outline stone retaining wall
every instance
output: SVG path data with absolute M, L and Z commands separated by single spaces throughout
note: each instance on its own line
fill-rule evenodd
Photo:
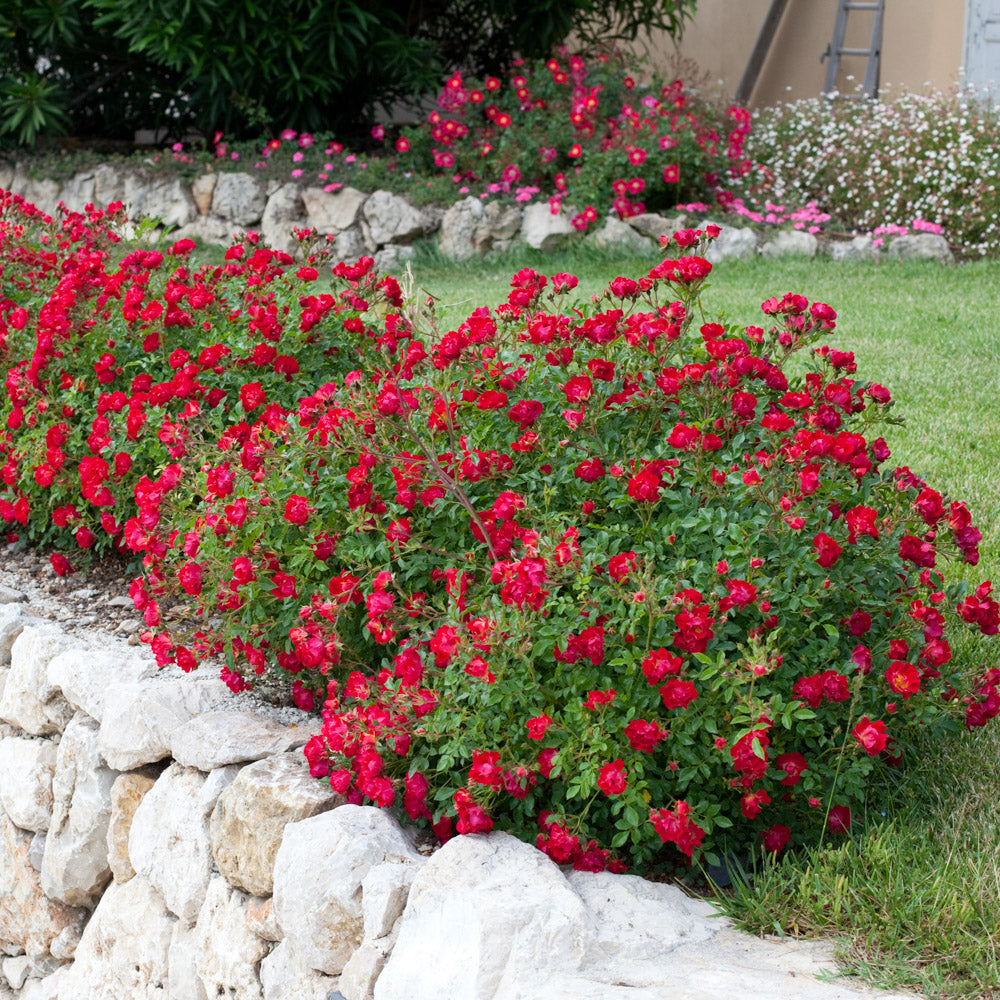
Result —
M 711 1000 L 746 995 L 803 1000 L 858 1000 L 857 987 L 814 979 L 831 968 L 831 949 L 820 943 L 761 941 L 738 933 L 706 903 L 690 900 L 676 887 L 631 876 L 564 871 L 533 847 L 502 833 L 455 838 L 435 852 L 384 810 L 351 805 L 311 776 L 300 750 L 317 723 L 296 710 L 270 709 L 239 698 L 206 672 L 157 671 L 147 650 L 89 633 L 77 633 L 32 615 L 20 594 L 2 589 L 0 602 L 0 956 L 0 1000 L 462 1000 Z
M 669 217 L 649 214 L 622 221 L 610 216 L 601 228 L 582 236 L 571 226 L 567 212 L 553 216 L 546 201 L 522 206 L 467 197 L 450 206 L 416 207 L 404 198 L 383 190 L 368 194 L 346 186 L 334 192 L 239 172 L 206 172 L 190 183 L 168 175 L 147 175 L 106 164 L 76 175 L 64 183 L 31 178 L 24 166 L 0 166 L 0 189 L 15 191 L 50 214 L 61 200 L 71 211 L 82 211 L 88 202 L 102 207 L 115 200 L 125 202 L 130 220 L 151 219 L 172 228 L 171 238 L 193 238 L 201 242 L 228 244 L 234 232 L 257 230 L 270 247 L 294 254 L 299 246 L 294 229 L 314 229 L 332 242 L 336 259 L 353 260 L 364 254 L 374 255 L 380 271 L 395 272 L 411 253 L 413 241 L 434 234 L 443 255 L 460 261 L 520 243 L 547 252 L 583 238 L 598 246 L 654 251 L 657 236 L 708 221 L 675 213 Z M 832 241 L 795 229 L 760 232 L 741 226 L 735 216 L 709 254 L 713 262 L 731 258 L 798 256 L 811 257 L 825 252 L 837 260 L 876 260 L 881 256 L 952 261 L 951 252 L 944 237 L 926 233 L 895 237 L 884 251 L 869 237 Z

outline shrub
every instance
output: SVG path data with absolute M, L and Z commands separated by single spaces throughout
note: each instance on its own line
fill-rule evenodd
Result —
M 323 731 L 305 747 L 312 771 L 353 800 L 400 808 L 441 836 L 507 828 L 575 867 L 614 870 L 664 861 L 664 843 L 681 859 L 761 843 L 772 852 L 825 831 L 845 833 L 875 771 L 901 763 L 912 730 L 982 725 L 1000 711 L 1000 670 L 971 670 L 949 645 L 961 622 L 996 635 L 1000 614 L 987 582 L 969 594 L 943 577 L 949 557 L 975 564 L 979 537 L 966 508 L 891 463 L 879 431 L 893 404 L 887 388 L 856 376 L 853 355 L 823 343 L 835 328 L 834 310 L 791 293 L 764 301 L 762 327 L 705 322 L 700 295 L 712 267 L 700 254 L 717 230 L 675 233 L 671 254 L 638 279 L 617 276 L 593 303 L 573 303 L 574 277 L 519 271 L 506 301 L 445 330 L 366 259 L 333 268 L 333 289 L 319 285 L 319 256 L 300 266 L 249 241 L 231 248 L 223 267 L 188 270 L 184 240 L 166 252 L 119 252 L 100 212 L 50 225 L 10 198 L 4 200 L 2 320 L 8 395 L 0 514 L 12 529 L 72 551 L 52 556 L 60 572 L 81 548 L 115 546 L 141 555 L 144 571 L 131 586 L 157 660 L 191 669 L 202 659 L 224 655 L 223 677 L 235 691 L 270 675 L 290 685 L 297 705 L 322 712 Z M 190 617 L 165 626 L 167 602 L 184 600 Z
M 749 124 L 748 113 L 731 106 L 725 116 L 684 89 L 679 79 L 667 84 L 654 78 L 650 85 L 638 86 L 621 56 L 606 55 L 589 60 L 563 51 L 546 61 L 516 62 L 508 78 L 473 79 L 456 72 L 445 83 L 426 121 L 388 138 L 398 168 L 422 176 L 447 175 L 457 184 L 483 187 L 488 193 L 515 192 L 519 201 L 541 192 L 556 210 L 562 200 L 577 208 L 573 224 L 582 229 L 613 210 L 621 217 L 674 208 L 679 200 L 715 196 L 722 175 L 737 177 L 750 168 L 741 153 Z M 376 126 L 375 135 L 385 136 L 385 127 Z
M 131 140 L 136 129 L 165 127 L 177 139 L 194 127 L 207 136 L 219 128 L 241 138 L 286 126 L 301 130 L 358 128 L 360 117 L 378 102 L 415 98 L 432 89 L 439 77 L 455 68 L 495 72 L 507 69 L 516 55 L 546 56 L 571 33 L 587 43 L 635 37 L 640 29 L 661 28 L 674 35 L 693 12 L 694 0 L 617 0 L 608 4 L 584 0 L 570 5 L 552 0 L 464 0 L 460 3 L 346 2 L 333 5 L 290 0 L 267 4 L 205 0 L 196 5 L 174 0 L 58 0 L 0 0 L 0 133 L 13 130 L 19 143 L 32 145 L 39 134 L 63 134 L 68 123 L 76 136 Z
M 982 256 L 1000 249 L 998 169 L 1000 165 L 1000 119 L 992 104 L 971 94 L 935 92 L 925 95 L 903 93 L 891 101 L 840 101 L 817 97 L 755 112 L 746 154 L 763 167 L 763 173 L 755 176 L 767 198 L 802 204 L 813 200 L 847 229 L 863 232 L 942 227 L 949 241 Z

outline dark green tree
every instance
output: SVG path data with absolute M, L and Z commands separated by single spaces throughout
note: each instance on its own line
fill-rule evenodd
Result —
M 435 87 L 450 69 L 499 72 L 516 57 L 545 55 L 572 34 L 583 45 L 633 38 L 644 28 L 661 28 L 676 34 L 694 10 L 694 0 L 413 0 L 198 0 L 0 0 L 0 135 L 25 146 L 50 133 L 112 139 L 128 139 L 136 128 L 165 128 L 176 136 L 194 127 L 207 136 L 217 129 L 237 138 L 283 128 L 347 133 L 359 125 L 375 103 L 411 98 Z

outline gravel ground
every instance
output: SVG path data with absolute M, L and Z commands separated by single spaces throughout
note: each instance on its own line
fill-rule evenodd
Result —
M 0 547 L 0 602 L 23 601 L 30 614 L 59 624 L 69 631 L 98 643 L 111 640 L 141 647 L 140 635 L 147 629 L 142 617 L 127 592 L 133 576 L 122 561 L 108 558 L 87 570 L 62 577 L 55 575 L 47 556 L 18 546 Z M 318 725 L 318 718 L 309 716 L 291 704 L 287 694 L 272 683 L 259 685 L 259 691 L 225 696 L 217 707 L 228 710 L 258 712 L 284 725 Z M 187 610 L 182 604 L 164 610 L 165 621 L 182 618 Z M 164 678 L 183 676 L 179 668 L 170 665 L 160 672 Z M 208 660 L 199 667 L 199 672 L 215 674 L 217 665 Z

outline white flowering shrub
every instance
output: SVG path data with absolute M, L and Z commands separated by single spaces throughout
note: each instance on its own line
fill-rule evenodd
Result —
M 819 97 L 756 111 L 745 152 L 761 168 L 756 180 L 766 197 L 798 204 L 813 202 L 846 229 L 860 233 L 898 233 L 901 229 L 940 231 L 967 254 L 987 255 L 1000 251 L 1000 115 L 995 107 L 970 92 L 903 94 L 891 101 L 848 100 Z

